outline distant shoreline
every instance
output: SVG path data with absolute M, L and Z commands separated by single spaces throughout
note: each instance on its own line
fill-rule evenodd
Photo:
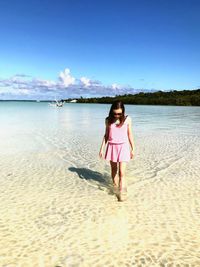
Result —
M 179 91 L 175 90 L 166 92 L 164 91 L 159 91 L 148 93 L 141 92 L 137 94 L 128 94 L 112 96 L 96 97 L 85 98 L 81 96 L 79 98 L 75 98 L 61 99 L 60 101 L 67 103 L 89 103 L 110 104 L 116 100 L 122 100 L 124 104 L 141 105 L 153 105 L 188 106 L 200 106 L 200 89 L 195 90 L 185 90 Z M 26 102 L 54 102 L 54 100 L 0 100 L 1 101 L 5 101 Z
M 14 102 L 12 101 L 17 102 L 53 102 L 53 100 L 39 100 L 41 101 L 33 100 L 10 100 L 12 99 L 8 100 L 4 100 L 0 99 L 0 101 L 4 102 L 7 101 L 8 103 L 8 101 L 12 102 L 10 101 Z

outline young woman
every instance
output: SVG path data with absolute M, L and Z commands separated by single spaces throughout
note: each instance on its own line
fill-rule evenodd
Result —
M 111 106 L 109 113 L 109 115 L 105 120 L 106 129 L 101 146 L 99 154 L 100 158 L 103 158 L 103 153 L 104 147 L 107 143 L 106 151 L 105 154 L 104 159 L 110 161 L 111 169 L 111 174 L 115 190 L 119 190 L 119 197 L 121 201 L 123 197 L 127 192 L 127 186 L 125 178 L 125 173 L 126 165 L 129 160 L 133 158 L 134 154 L 133 147 L 133 139 L 131 119 L 130 115 L 125 115 L 125 108 L 123 102 L 116 100 Z M 119 183 L 117 182 L 118 178 L 117 176 L 118 170 L 119 165 Z

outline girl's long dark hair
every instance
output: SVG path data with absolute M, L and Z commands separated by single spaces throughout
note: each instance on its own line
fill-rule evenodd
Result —
M 122 114 L 119 118 L 120 122 L 118 126 L 119 128 L 122 125 L 126 118 L 125 115 L 125 108 L 123 102 L 120 100 L 115 100 L 112 104 L 109 112 L 109 116 L 107 117 L 108 121 L 109 124 L 113 123 L 115 120 L 115 116 L 114 118 L 113 111 L 115 109 L 120 109 L 118 108 L 122 109 Z

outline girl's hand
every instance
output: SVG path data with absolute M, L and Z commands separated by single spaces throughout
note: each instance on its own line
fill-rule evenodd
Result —
M 99 157 L 102 158 L 103 158 L 103 150 L 101 149 L 99 153 Z
M 131 160 L 134 156 L 134 150 L 132 150 L 131 149 L 130 154 Z

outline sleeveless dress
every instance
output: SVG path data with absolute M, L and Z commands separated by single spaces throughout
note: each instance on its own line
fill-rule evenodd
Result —
M 129 118 L 128 114 L 122 126 L 118 127 L 115 123 L 110 124 L 109 127 L 109 134 L 108 141 L 105 154 L 104 159 L 107 160 L 115 162 L 128 162 L 130 159 L 130 149 L 128 135 L 128 123 L 130 116 Z

